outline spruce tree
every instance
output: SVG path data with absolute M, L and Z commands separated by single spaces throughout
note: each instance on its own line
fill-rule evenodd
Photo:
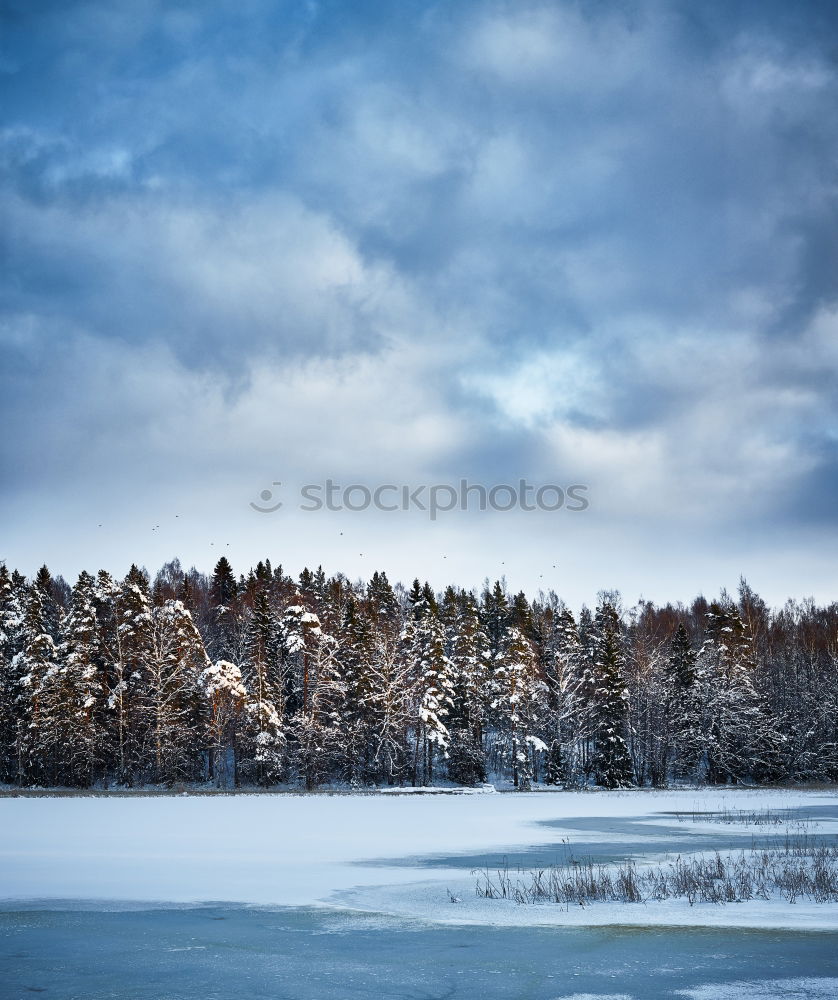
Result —
M 241 659 L 241 650 L 239 622 L 239 589 L 231 566 L 227 558 L 222 556 L 215 565 L 210 586 L 210 621 L 208 643 L 208 650 L 211 656 L 237 662 Z
M 536 656 L 531 643 L 514 625 L 506 630 L 504 642 L 494 660 L 493 683 L 494 695 L 493 706 L 499 729 L 498 736 L 501 759 L 511 770 L 514 787 L 524 791 L 529 790 L 533 779 L 537 777 L 537 759 L 548 748 L 539 735 L 546 692 L 544 683 L 538 675 Z
M 58 654 L 54 640 L 49 631 L 48 609 L 48 596 L 37 582 L 28 588 L 22 622 L 21 649 L 12 660 L 11 673 L 16 683 L 18 714 L 20 720 L 18 748 L 19 781 L 26 784 L 53 784 L 58 763 L 57 748 L 51 729 L 50 703 L 47 694 L 52 673 L 58 670 Z
M 281 669 L 281 655 L 278 622 L 269 601 L 267 586 L 263 579 L 257 590 L 249 624 L 247 630 L 247 656 L 242 670 L 248 694 L 243 730 L 243 757 L 241 763 L 241 770 L 258 784 L 276 783 L 284 776 L 286 765 L 286 731 L 284 713 L 284 687 Z M 262 577 L 268 576 L 263 566 Z
M 152 715 L 149 697 L 149 665 L 152 643 L 152 617 L 148 582 L 145 574 L 133 564 L 115 596 L 116 629 L 109 700 L 109 706 L 115 717 L 115 744 L 117 779 L 118 783 L 130 785 L 147 778 L 153 761 L 149 755 L 152 726 Z
M 628 709 L 628 694 L 624 677 L 625 656 L 621 623 L 615 606 L 607 599 L 598 607 L 592 630 L 592 669 L 594 688 L 592 695 L 592 722 L 593 752 L 591 766 L 595 782 L 605 788 L 628 788 L 633 782 L 633 770 L 627 743 Z
M 60 759 L 60 783 L 89 788 L 98 778 L 106 778 L 107 756 L 107 707 L 105 699 L 106 687 L 100 655 L 99 627 L 95 602 L 95 581 L 89 573 L 82 572 L 72 592 L 70 611 L 62 624 L 59 667 L 44 680 L 43 703 L 49 717 L 48 733 L 52 744 L 51 755 Z
M 219 788 L 230 788 L 237 784 L 237 759 L 241 722 L 247 703 L 247 693 L 239 667 L 229 661 L 219 660 L 204 668 L 198 679 L 198 685 L 206 701 L 206 709 L 210 780 Z
M 446 634 L 446 646 L 452 669 L 453 692 L 448 725 L 450 736 L 448 755 L 448 776 L 455 782 L 467 785 L 476 785 L 486 781 L 484 738 L 487 708 L 490 700 L 489 682 L 491 658 L 488 639 L 480 620 L 478 607 L 473 595 L 465 593 L 456 596 L 452 588 L 443 605 Z
M 20 674 L 17 669 L 22 665 L 16 658 L 23 646 L 24 604 L 25 592 L 22 580 L 15 581 L 4 564 L 0 564 L 0 782 L 13 783 L 18 780 L 18 763 L 24 720 L 28 711 L 27 699 L 21 700 Z
M 372 666 L 376 653 L 376 635 L 371 621 L 354 595 L 350 594 L 346 601 L 338 656 L 346 695 L 343 729 L 344 776 L 353 785 L 363 785 L 375 780 L 377 766 L 375 761 L 377 704 L 379 694 Z
M 775 770 L 779 741 L 762 698 L 754 684 L 754 659 L 752 638 L 736 607 L 724 599 L 710 604 L 707 614 L 706 638 L 699 654 L 697 665 L 697 679 L 701 695 L 703 719 L 702 725 L 703 763 L 706 779 L 710 784 L 735 783 L 763 770 Z
M 490 651 L 493 657 L 497 656 L 502 648 L 506 637 L 506 631 L 509 624 L 509 609 L 507 596 L 503 586 L 500 581 L 496 581 L 491 590 L 487 586 L 484 590 L 482 601 L 482 618 L 489 641 Z
M 574 616 L 568 607 L 562 606 L 555 619 L 551 647 L 551 658 L 546 669 L 547 707 L 547 738 L 548 748 L 544 782 L 555 785 L 573 784 L 580 780 L 588 766 L 588 745 L 591 735 L 591 702 L 593 691 L 592 676 L 588 669 Z
M 175 782 L 199 780 L 202 772 L 201 748 L 205 745 L 203 702 L 199 679 L 209 663 L 202 640 L 189 612 L 180 601 L 167 600 L 162 606 L 154 609 L 152 617 L 151 640 L 147 666 L 147 695 L 149 706 L 150 744 L 153 749 L 153 780 L 170 785 Z
M 664 730 L 662 737 L 668 743 L 667 764 L 676 778 L 694 777 L 701 749 L 701 707 L 697 681 L 697 653 L 693 648 L 686 628 L 681 621 L 672 640 L 667 659 L 663 696 L 664 716 L 662 723 Z
M 453 704 L 452 664 L 446 653 L 446 638 L 436 603 L 426 586 L 412 607 L 411 616 L 406 624 L 401 640 L 403 655 L 414 692 L 414 754 L 413 783 L 432 784 L 437 757 L 446 758 L 449 742 L 449 734 L 445 721 Z

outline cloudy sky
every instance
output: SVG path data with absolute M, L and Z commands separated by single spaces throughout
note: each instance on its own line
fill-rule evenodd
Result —
M 0 558 L 30 574 L 42 561 L 67 576 L 103 565 L 121 575 L 133 559 L 153 569 L 172 556 L 208 571 L 223 552 L 240 571 L 266 555 L 295 574 L 307 563 L 355 576 L 386 567 L 392 576 L 473 585 L 504 573 L 514 588 L 554 587 L 574 603 L 616 586 L 626 598 L 681 599 L 735 585 L 741 573 L 774 604 L 791 595 L 836 599 L 838 455 L 838 4 L 795 0 L 724 2 L 478 2 L 217 0 L 186 2 L 3 0 L 0 36 L 0 234 L 2 257 L 0 320 Z M 423 512 L 300 512 L 298 489 L 329 478 L 340 484 L 531 483 L 588 486 L 587 511 Z M 270 515 L 251 509 L 265 489 L 284 506 Z

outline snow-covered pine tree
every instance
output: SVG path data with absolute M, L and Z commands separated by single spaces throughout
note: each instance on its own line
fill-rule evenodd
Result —
M 313 576 L 304 597 L 302 589 L 296 589 L 282 617 L 280 630 L 284 682 L 286 694 L 286 713 L 291 715 L 289 729 L 293 742 L 291 753 L 299 776 L 308 790 L 323 782 L 344 763 L 340 759 L 341 731 L 339 714 L 345 706 L 345 689 L 336 657 L 337 641 L 323 631 L 318 615 L 307 607 L 318 599 Z
M 487 579 L 483 592 L 481 614 L 484 627 L 489 640 L 489 646 L 492 657 L 496 657 L 503 647 L 506 637 L 506 632 L 510 622 L 509 609 L 509 604 L 504 585 L 497 580 L 490 590 Z
M 554 785 L 565 785 L 578 783 L 586 773 L 591 732 L 591 702 L 592 692 L 591 675 L 587 667 L 574 616 L 567 606 L 561 605 L 555 619 L 551 644 L 551 658 L 546 671 L 547 709 L 545 723 L 545 735 L 548 746 L 545 768 L 545 782 Z
M 42 619 L 45 631 L 57 643 L 59 637 L 63 614 L 62 600 L 66 598 L 66 584 L 61 577 L 54 579 L 47 566 L 43 565 L 37 572 L 33 581 L 33 585 L 38 588 L 41 596 L 42 610 Z
M 22 579 L 16 583 L 4 564 L 0 564 L 0 782 L 13 783 L 18 780 L 18 762 L 23 724 L 28 709 L 25 702 L 21 701 L 20 674 L 12 665 L 23 644 L 24 604 L 25 592 Z
M 838 606 L 826 611 L 818 608 L 810 598 L 803 602 L 790 601 L 773 617 L 767 654 L 771 667 L 772 706 L 777 716 L 778 726 L 784 737 L 782 748 L 785 771 L 792 780 L 838 780 L 838 652 L 833 637 L 838 634 Z M 830 637 L 825 643 L 818 635 Z
M 598 606 L 591 635 L 592 661 L 591 665 L 594 687 L 592 695 L 592 722 L 593 750 L 591 766 L 595 782 L 606 788 L 630 787 L 633 781 L 633 770 L 627 742 L 628 708 L 628 694 L 624 677 L 625 655 L 621 621 L 614 604 L 607 598 Z
M 103 769 L 106 781 L 119 777 L 118 717 L 112 692 L 118 681 L 119 641 L 119 613 L 121 586 L 107 571 L 101 570 L 96 575 L 92 594 L 97 623 L 97 658 L 100 668 L 100 678 L 102 682 L 102 702 L 105 707 L 103 754 Z
M 279 628 L 276 616 L 269 600 L 267 584 L 263 581 L 257 588 L 247 632 L 247 656 L 242 669 L 248 696 L 243 724 L 240 770 L 246 778 L 260 784 L 270 784 L 281 780 L 286 770 L 286 733 L 284 713 L 284 687 L 281 673 Z
M 46 720 L 45 735 L 51 745 L 47 749 L 48 756 L 59 761 L 58 778 L 60 783 L 87 788 L 99 779 L 106 780 L 107 756 L 107 685 L 100 653 L 101 648 L 95 602 L 95 581 L 89 573 L 82 572 L 72 591 L 70 610 L 62 624 L 58 665 L 43 678 L 41 696 L 42 713 Z
M 152 716 L 149 698 L 148 671 L 152 639 L 152 620 L 148 581 L 144 572 L 132 565 L 125 579 L 114 595 L 115 631 L 111 668 L 112 674 L 108 703 L 115 719 L 115 739 L 116 775 L 118 783 L 131 785 L 144 779 L 152 767 L 153 755 L 148 753 L 152 744 Z M 100 579 L 100 593 L 107 584 Z
M 663 769 L 665 774 L 671 772 L 676 779 L 694 778 L 701 751 L 701 705 L 697 682 L 697 653 L 693 648 L 684 623 L 680 622 L 670 645 L 669 654 L 664 660 L 665 666 L 661 701 L 663 708 L 660 737 L 667 747 Z
M 753 683 L 754 664 L 752 638 L 735 605 L 724 599 L 710 604 L 707 614 L 706 638 L 699 653 L 697 663 L 697 681 L 702 703 L 702 732 L 704 776 L 710 784 L 735 783 L 760 771 L 776 767 L 778 740 L 763 700 Z
M 340 672 L 345 693 L 344 709 L 342 714 L 340 743 L 343 762 L 342 777 L 353 785 L 364 785 L 374 781 L 377 768 L 374 760 L 375 750 L 375 731 L 377 690 L 371 665 L 375 656 L 376 638 L 374 628 L 361 603 L 352 591 L 347 591 L 342 599 L 343 619 L 340 630 L 338 657 Z
M 393 595 L 392 601 L 388 596 L 383 602 L 379 599 L 368 605 L 372 623 L 372 656 L 369 662 L 370 680 L 373 693 L 370 703 L 370 716 L 372 727 L 372 763 L 377 781 L 392 784 L 405 782 L 410 770 L 410 753 L 408 743 L 408 733 L 411 723 L 411 700 L 412 692 L 409 666 L 401 655 L 400 639 L 402 622 L 401 610 Z M 389 606 L 393 617 L 385 617 L 382 606 Z
M 155 781 L 167 784 L 199 780 L 203 773 L 202 748 L 206 745 L 204 706 L 199 679 L 209 663 L 202 640 L 189 612 L 180 601 L 166 600 L 162 606 L 152 609 L 151 645 L 147 666 L 147 692 L 151 728 L 150 741 L 153 748 L 152 776 Z
M 446 631 L 446 650 L 450 660 L 453 686 L 452 701 L 447 725 L 450 736 L 447 765 L 448 775 L 451 780 L 464 785 L 476 785 L 486 781 L 484 741 L 484 728 L 487 708 L 491 699 L 489 684 L 491 658 L 488 638 L 482 627 L 476 601 L 473 595 L 465 592 L 457 593 L 450 587 L 444 597 L 441 617 Z
M 247 694 L 239 667 L 229 661 L 219 660 L 204 668 L 198 679 L 198 685 L 206 701 L 206 710 L 210 779 L 218 788 L 231 788 L 237 784 L 237 755 L 242 717 L 247 703 Z
M 46 611 L 48 596 L 36 582 L 28 588 L 23 614 L 21 634 L 21 648 L 11 661 L 11 673 L 17 680 L 17 702 L 20 721 L 18 757 L 19 781 L 23 784 L 54 784 L 58 761 L 55 742 L 50 727 L 49 707 L 44 698 L 44 683 L 49 674 L 57 669 L 58 653 L 52 636 L 48 630 L 50 626 Z
M 210 614 L 207 641 L 207 651 L 212 657 L 224 659 L 230 662 L 240 662 L 243 657 L 238 600 L 238 585 L 231 566 L 226 557 L 222 556 L 215 565 L 210 586 Z
M 286 606 L 279 625 L 279 636 L 281 665 L 284 687 L 284 704 L 286 714 L 290 717 L 301 711 L 306 712 L 310 693 L 310 661 L 312 653 L 324 636 L 317 614 L 307 609 L 300 591 L 296 588 L 290 603 Z
M 401 609 L 396 596 L 385 572 L 375 571 L 366 590 L 366 604 L 367 612 L 375 628 L 377 634 L 395 646 L 397 640 L 401 630 Z
M 536 655 L 531 643 L 517 627 L 511 626 L 506 631 L 502 646 L 495 657 L 492 681 L 494 698 L 492 705 L 498 725 L 498 746 L 502 760 L 511 772 L 514 786 L 523 791 L 530 790 L 533 779 L 537 779 L 539 758 L 548 748 L 540 736 L 546 697 L 546 686 L 538 672 Z
M 336 639 L 322 632 L 309 654 L 309 672 L 308 695 L 305 706 L 292 720 L 296 751 L 296 770 L 306 789 L 311 790 L 333 777 L 343 777 L 346 767 L 345 728 L 343 722 L 346 705 L 346 686 L 342 676 Z
M 413 723 L 413 784 L 432 785 L 437 755 L 446 758 L 449 741 L 449 734 L 445 721 L 453 705 L 452 665 L 446 653 L 446 636 L 438 611 L 437 604 L 427 583 L 422 589 L 415 580 L 409 599 L 411 607 L 400 641 L 402 658 L 412 691 Z

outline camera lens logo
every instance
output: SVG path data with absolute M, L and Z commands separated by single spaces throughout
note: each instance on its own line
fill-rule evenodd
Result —
M 259 495 L 262 502 L 268 506 L 263 506 L 251 501 L 250 504 L 251 508 L 260 513 L 273 513 L 282 507 L 282 502 L 278 498 L 274 504 L 269 505 L 274 498 L 274 492 L 269 489 L 263 489 Z M 281 481 L 274 481 L 271 485 L 276 487 L 281 485 Z

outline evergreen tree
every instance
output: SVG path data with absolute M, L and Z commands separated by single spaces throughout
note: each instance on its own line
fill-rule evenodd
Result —
M 15 660 L 23 645 L 24 609 L 25 591 L 22 579 L 15 581 L 4 564 L 0 564 L 0 782 L 12 783 L 18 781 L 18 763 L 24 720 L 28 712 L 28 699 L 21 699 L 20 673 L 21 661 Z
M 33 581 L 33 586 L 37 588 L 40 593 L 42 622 L 45 633 L 50 635 L 54 641 L 58 641 L 62 616 L 61 597 L 63 580 L 54 580 L 47 566 L 43 565 L 38 571 Z
M 668 744 L 664 773 L 670 770 L 676 778 L 694 777 L 701 748 L 701 710 L 700 697 L 697 685 L 697 654 L 692 646 L 685 626 L 682 621 L 678 626 L 670 647 L 661 701 L 665 710 L 661 721 L 662 739 Z
M 154 609 L 152 617 L 151 640 L 147 666 L 147 692 L 150 720 L 150 743 L 153 747 L 152 775 L 155 781 L 170 784 L 179 781 L 198 781 L 202 772 L 201 748 L 205 745 L 203 706 L 200 679 L 209 664 L 202 640 L 189 612 L 180 601 L 167 600 L 162 606 Z
M 446 757 L 450 736 L 445 721 L 453 704 L 452 664 L 446 653 L 446 637 L 436 604 L 426 587 L 412 605 L 412 612 L 401 637 L 403 656 L 407 665 L 407 674 L 413 681 L 415 713 L 413 783 L 432 784 L 436 756 Z
M 152 716 L 149 698 L 149 665 L 152 643 L 152 617 L 148 582 L 144 573 L 133 564 L 125 579 L 114 595 L 116 623 L 112 667 L 112 680 L 109 693 L 109 706 L 115 717 L 116 738 L 115 743 L 117 779 L 120 784 L 131 784 L 143 780 L 149 769 L 148 747 L 151 736 Z
M 509 611 L 508 600 L 503 586 L 500 581 L 496 581 L 490 591 L 488 584 L 484 590 L 482 604 L 482 614 L 484 625 L 489 641 L 490 651 L 493 657 L 497 656 L 503 647 L 506 637 L 506 632 L 509 622 Z
M 372 665 L 375 658 L 376 636 L 372 624 L 355 596 L 350 594 L 346 602 L 340 642 L 339 659 L 343 685 L 346 693 L 342 736 L 345 776 L 351 784 L 366 784 L 374 780 L 377 769 L 374 757 L 377 690 Z
M 102 571 L 94 580 L 83 572 L 73 590 L 43 567 L 32 582 L 0 565 L 0 781 L 83 786 L 104 782 L 211 780 L 221 786 L 298 780 L 310 789 L 330 780 L 369 784 L 434 781 L 440 776 L 473 785 L 496 773 L 526 787 L 539 778 L 556 785 L 592 779 L 608 787 L 692 778 L 713 782 L 764 781 L 787 775 L 801 781 L 838 779 L 838 604 L 822 607 L 807 599 L 773 611 L 742 581 L 737 602 L 696 600 L 688 608 L 642 602 L 622 619 L 613 596 L 602 594 L 596 618 L 584 607 L 577 623 L 553 592 L 531 604 L 521 592 L 509 599 L 502 581 L 485 586 L 481 598 L 449 586 L 439 599 L 429 584 L 415 581 L 409 592 L 377 571 L 367 583 L 304 569 L 298 586 L 266 560 L 238 579 L 222 558 L 210 579 L 171 560 L 157 574 L 150 590 L 146 573 L 134 566 L 121 584 Z
M 286 735 L 284 715 L 284 685 L 281 671 L 279 631 L 277 620 L 268 598 L 268 590 L 264 581 L 268 574 L 261 563 L 262 582 L 257 591 L 247 632 L 247 656 L 243 671 L 248 696 L 243 729 L 243 755 L 240 768 L 246 776 L 260 784 L 270 784 L 279 781 L 284 776 L 286 764 Z
M 564 785 L 576 783 L 587 771 L 591 731 L 592 674 L 586 668 L 586 661 L 573 613 L 564 605 L 556 617 L 551 648 L 552 655 L 546 671 L 547 713 L 547 759 L 545 769 L 545 782 L 554 785 Z
M 595 782 L 606 788 L 630 787 L 633 780 L 632 763 L 627 744 L 628 696 L 623 672 L 625 661 L 621 624 L 616 608 L 607 599 L 598 607 L 592 630 L 592 669 L 594 688 L 592 699 L 593 754 L 591 764 Z
M 446 647 L 450 661 L 453 688 L 448 727 L 450 735 L 448 755 L 448 776 L 455 782 L 467 785 L 476 785 L 486 781 L 484 740 L 487 707 L 491 698 L 489 683 L 491 658 L 488 638 L 482 627 L 476 602 L 471 594 L 456 595 L 452 589 L 446 596 L 443 607 L 445 613 L 443 619 L 446 632 Z
M 493 706 L 499 726 L 499 742 L 502 758 L 511 769 L 514 786 L 524 791 L 530 790 L 532 780 L 537 779 L 537 757 L 548 748 L 538 734 L 546 692 L 545 685 L 538 675 L 536 657 L 531 643 L 517 627 L 510 627 L 506 632 L 504 642 L 495 659 L 493 678 L 494 697 Z
M 730 601 L 711 602 L 707 614 L 707 636 L 698 657 L 697 673 L 703 711 L 702 729 L 703 761 L 706 778 L 710 784 L 737 782 L 763 769 L 776 769 L 777 738 L 770 723 L 765 706 L 753 683 L 754 660 L 752 638 L 737 609 Z
M 45 694 L 52 673 L 58 669 L 58 655 L 54 640 L 49 631 L 48 596 L 37 582 L 29 587 L 22 621 L 21 650 L 14 657 L 11 664 L 11 672 L 16 681 L 19 724 L 18 753 L 19 781 L 28 784 L 45 784 L 54 783 L 57 765 L 56 746 L 50 727 L 50 706 Z
M 210 586 L 210 620 L 208 650 L 212 656 L 236 662 L 240 660 L 242 651 L 240 645 L 238 604 L 239 589 L 230 562 L 223 555 L 216 564 Z
M 279 628 L 280 653 L 284 686 L 284 706 L 286 714 L 290 717 L 298 712 L 307 710 L 310 693 L 310 660 L 313 649 L 321 640 L 323 635 L 318 615 L 306 609 L 300 590 L 296 590 L 290 604 L 286 607 Z
M 72 592 L 70 611 L 63 623 L 58 666 L 44 678 L 42 685 L 42 710 L 47 719 L 45 749 L 47 756 L 58 762 L 55 775 L 60 783 L 89 788 L 97 778 L 106 776 L 107 754 L 106 686 L 102 674 L 98 623 L 95 604 L 95 581 L 88 573 L 82 572 Z
M 198 679 L 198 686 L 206 700 L 206 710 L 209 756 L 209 776 L 217 788 L 230 788 L 237 784 L 237 753 L 240 736 L 241 721 L 247 704 L 247 694 L 240 669 L 228 661 L 220 660 L 205 667 Z
M 293 721 L 296 748 L 296 761 L 297 771 L 306 789 L 311 790 L 326 781 L 332 776 L 342 774 L 346 768 L 342 721 L 346 707 L 346 689 L 336 655 L 337 644 L 334 638 L 321 633 L 319 640 L 309 654 L 309 693 L 303 709 L 298 713 Z

